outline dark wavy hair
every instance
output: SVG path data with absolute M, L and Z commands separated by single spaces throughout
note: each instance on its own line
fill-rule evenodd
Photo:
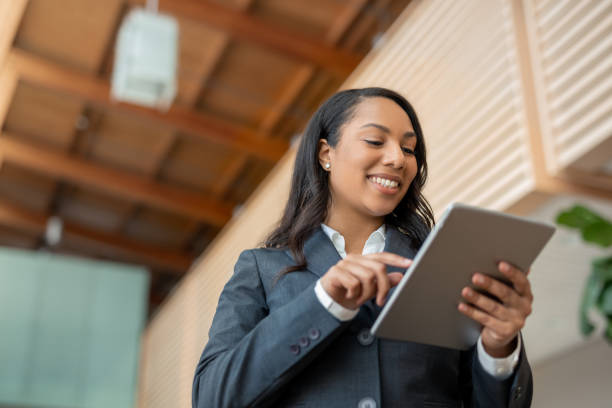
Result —
M 398 104 L 408 115 L 417 138 L 415 153 L 418 168 L 417 173 L 404 197 L 393 211 L 385 216 L 385 223 L 396 227 L 410 238 L 413 246 L 418 249 L 435 223 L 430 205 L 422 193 L 427 177 L 426 149 L 420 124 L 414 109 L 408 101 L 396 92 L 383 88 L 372 87 L 370 88 L 343 90 L 333 95 L 321 105 L 310 120 L 302 137 L 297 153 L 293 172 L 289 198 L 279 225 L 264 241 L 265 248 L 279 248 L 288 247 L 297 263 L 280 272 L 278 278 L 287 273 L 305 269 L 307 263 L 303 251 L 304 243 L 326 218 L 330 199 L 330 192 L 328 182 L 328 173 L 321 168 L 318 157 L 319 139 L 325 139 L 330 146 L 335 148 L 340 138 L 343 125 L 351 119 L 358 104 L 366 98 L 377 97 L 387 98 Z

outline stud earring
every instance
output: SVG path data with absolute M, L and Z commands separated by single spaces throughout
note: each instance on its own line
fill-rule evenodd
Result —
M 328 161 L 325 165 L 325 169 L 329 169 L 331 166 L 331 165 Z

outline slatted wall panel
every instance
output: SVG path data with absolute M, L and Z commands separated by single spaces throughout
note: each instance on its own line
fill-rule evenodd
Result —
M 190 407 L 192 383 L 197 362 L 208 339 L 208 331 L 212 321 L 221 290 L 233 272 L 233 267 L 243 249 L 257 247 L 279 218 L 287 199 L 294 156 L 293 150 L 285 156 L 272 173 L 261 185 L 245 205 L 245 211 L 234 217 L 196 263 L 191 273 L 183 280 L 178 288 L 150 323 L 143 339 L 143 351 L 138 406 L 144 408 L 157 408 Z
M 430 0 L 414 2 L 404 13 L 383 46 L 366 60 L 344 87 L 382 86 L 397 90 L 409 99 L 419 115 L 427 144 L 430 176 L 425 192 L 437 215 L 453 200 L 496 209 L 504 209 L 533 188 L 534 182 L 532 172 L 514 29 L 510 6 L 507 0 L 481 0 L 459 1 Z
M 527 25 L 542 127 L 549 168 L 552 172 L 561 170 L 612 137 L 612 0 L 523 0 Z
M 179 382 L 181 367 L 180 362 L 183 351 L 182 343 L 185 335 L 186 324 L 183 318 L 185 298 L 181 296 L 172 296 L 168 302 L 162 307 L 149 325 L 143 339 L 140 377 L 139 396 L 138 401 L 140 407 L 184 407 L 188 405 L 178 403 L 181 399 L 181 394 L 185 394 L 184 386 Z

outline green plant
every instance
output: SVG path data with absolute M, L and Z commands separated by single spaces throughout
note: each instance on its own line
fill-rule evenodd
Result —
M 588 316 L 589 311 L 594 308 L 606 318 L 607 324 L 604 336 L 612 345 L 612 255 L 592 260 L 591 273 L 587 280 L 580 308 L 580 329 L 584 336 L 589 335 L 595 328 Z M 594 212 L 582 206 L 576 205 L 570 209 L 562 212 L 557 217 L 556 222 L 561 225 L 580 230 L 584 241 L 606 248 L 612 246 L 612 223 Z

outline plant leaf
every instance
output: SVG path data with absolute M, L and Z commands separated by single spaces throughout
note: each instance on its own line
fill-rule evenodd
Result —
M 609 282 L 607 286 L 605 288 L 601 296 L 600 302 L 599 303 L 599 307 L 602 312 L 607 315 L 612 315 L 612 282 Z
M 604 336 L 608 342 L 612 345 L 612 315 L 608 315 L 607 317 L 608 319 L 608 323 Z
M 592 260 L 592 272 L 597 275 L 597 279 L 601 281 L 605 285 L 607 282 L 612 281 L 612 256 L 609 257 L 599 258 Z
M 585 207 L 579 205 L 575 205 L 571 209 L 560 213 L 557 217 L 556 221 L 558 224 L 567 226 L 573 228 L 582 229 L 589 225 L 598 221 L 603 221 L 603 219 L 598 215 Z
M 583 295 L 579 313 L 580 319 L 580 327 L 582 334 L 586 336 L 590 334 L 595 328 L 590 322 L 588 314 L 590 309 L 596 306 L 600 294 L 603 287 L 594 267 L 587 280 Z
M 586 226 L 582 228 L 582 236 L 585 241 L 597 244 L 603 247 L 608 247 L 612 245 L 612 224 L 604 220 L 600 221 L 597 221 Z

